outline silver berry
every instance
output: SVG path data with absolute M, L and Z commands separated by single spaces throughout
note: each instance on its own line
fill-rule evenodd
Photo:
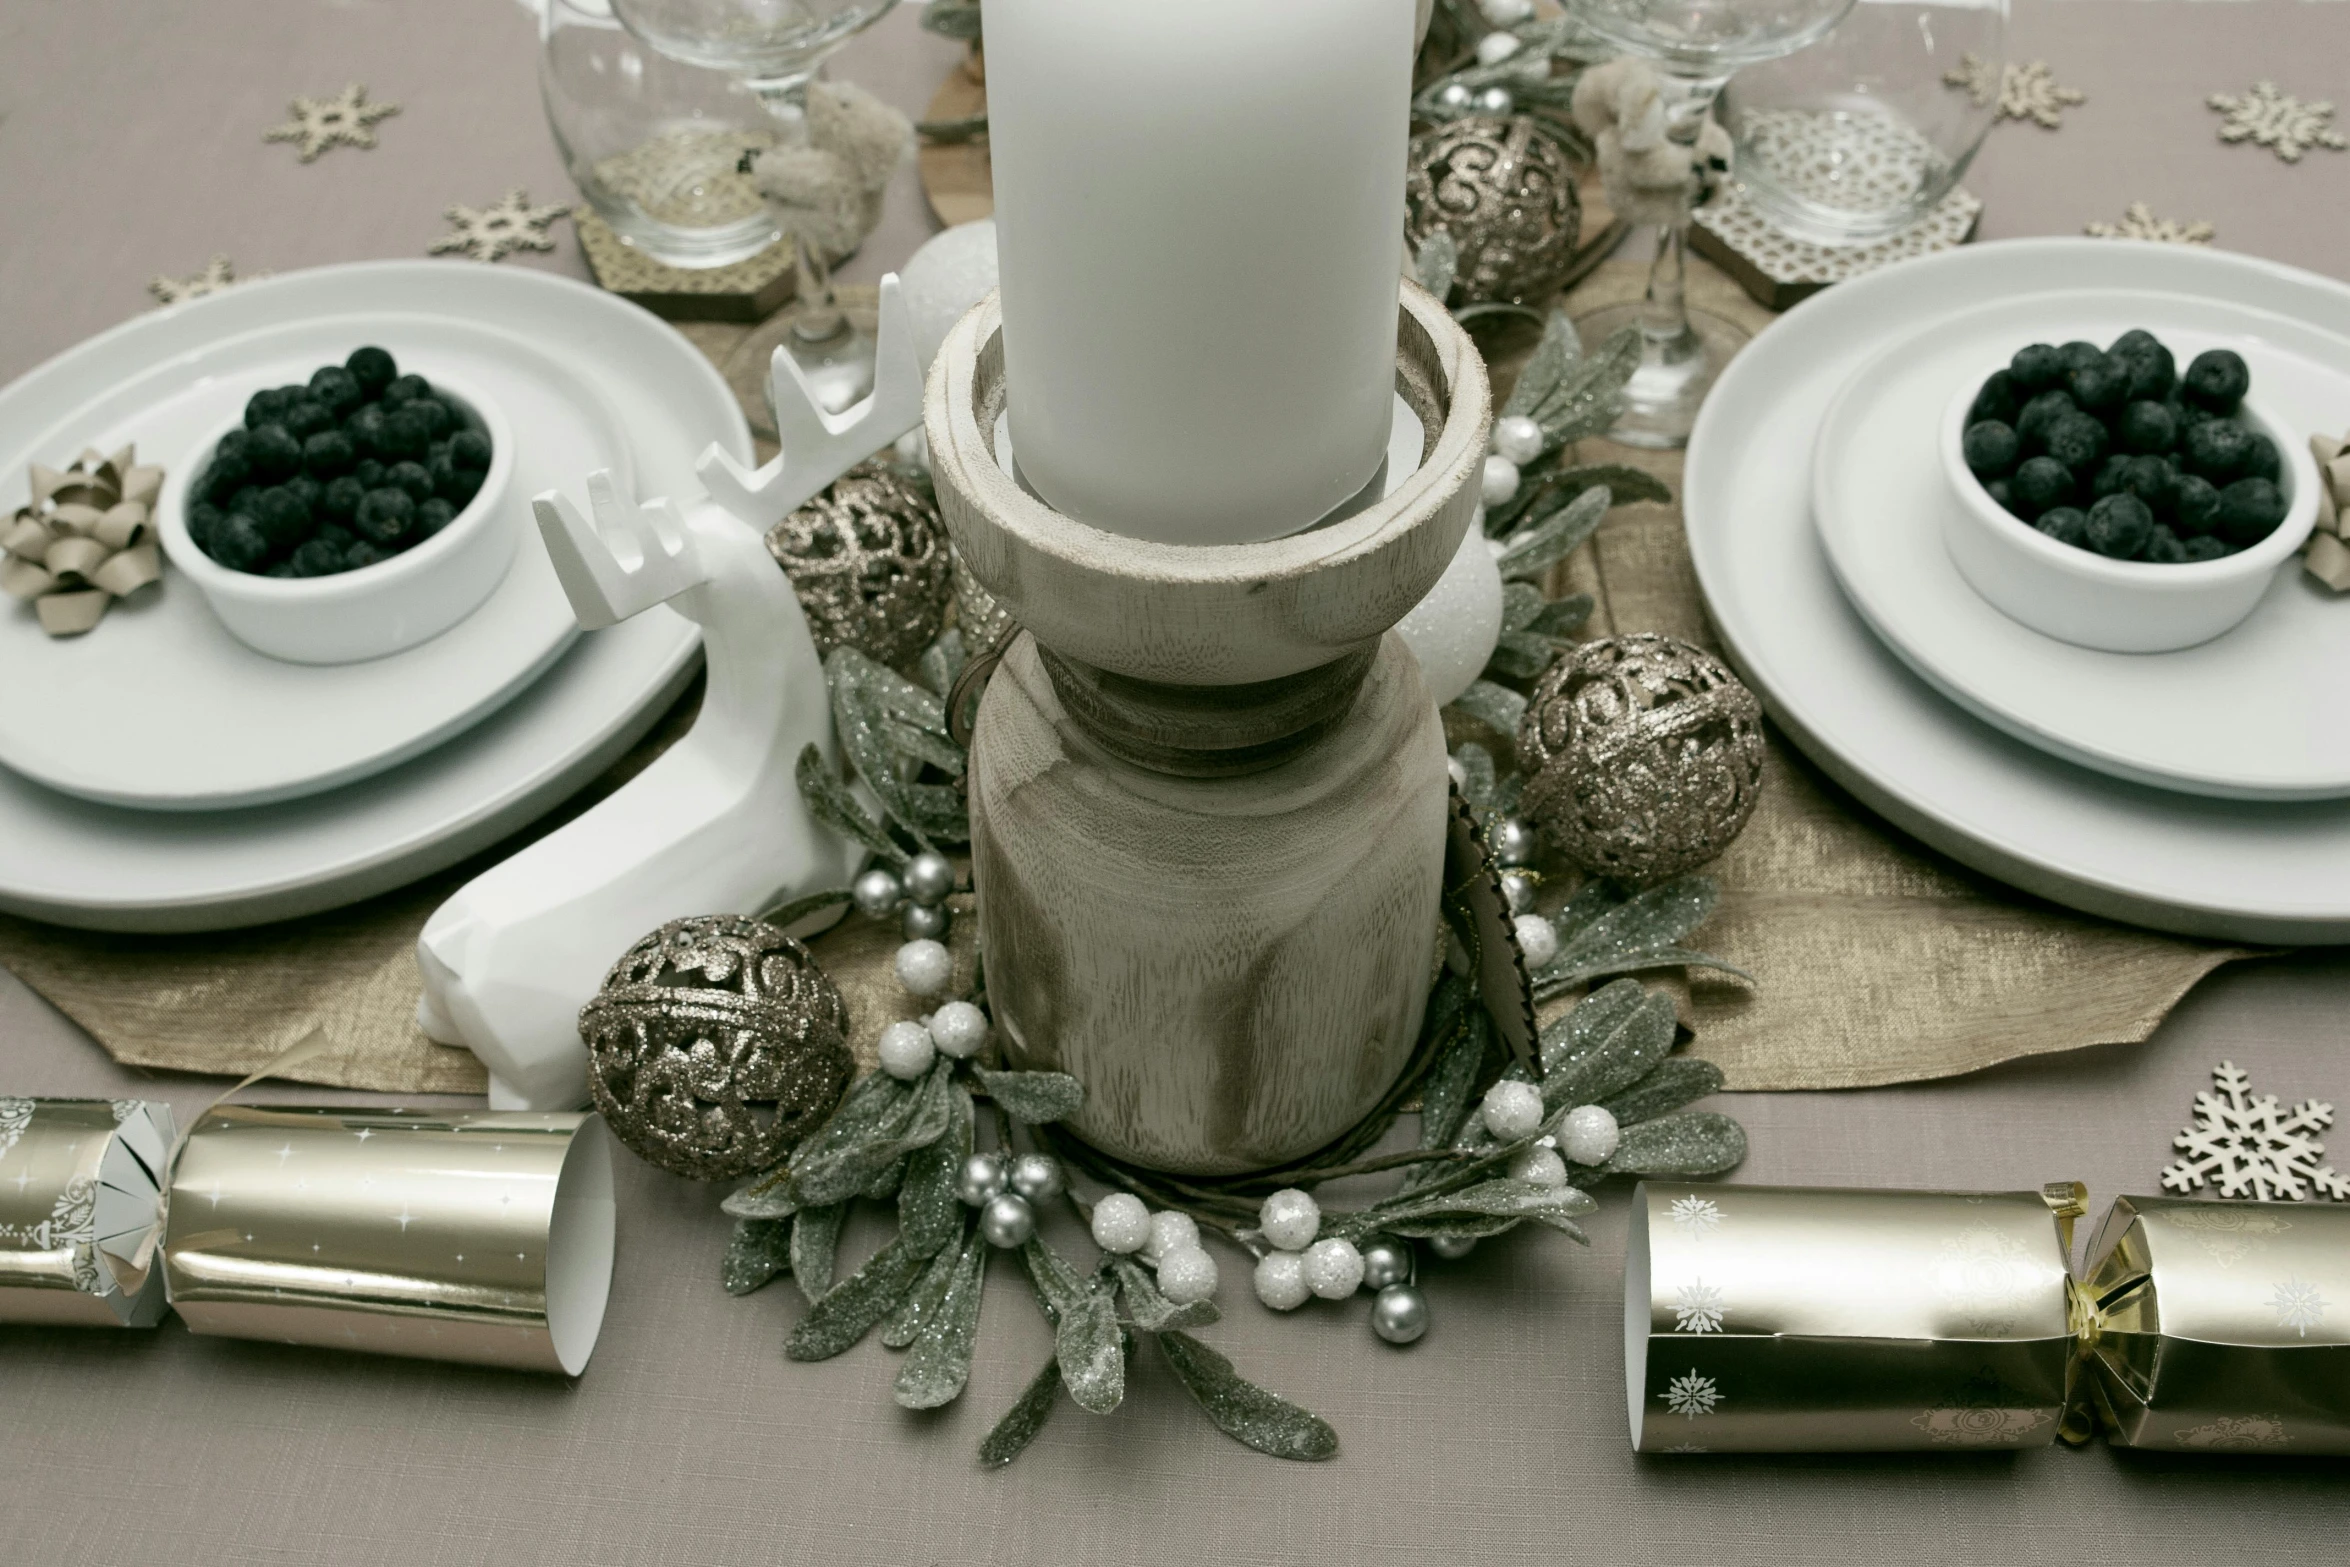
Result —
M 1466 113 L 1474 104 L 1474 93 L 1464 84 L 1456 82 L 1448 84 L 1439 90 L 1436 101 L 1439 107 L 1450 113 Z
M 955 1190 L 958 1199 L 966 1205 L 979 1207 L 1003 1193 L 1007 1184 L 1007 1173 L 1003 1159 L 996 1154 L 983 1152 L 970 1155 L 962 1163 L 957 1172 Z
M 1412 1259 L 1408 1243 L 1380 1239 L 1363 1246 L 1364 1286 L 1379 1292 L 1393 1285 L 1410 1282 Z
M 906 940 L 943 940 L 950 925 L 950 912 L 944 905 L 926 905 L 910 901 L 904 908 L 902 916 L 902 932 Z
M 1034 1236 L 1036 1226 L 1034 1209 L 1026 1199 L 1009 1192 L 992 1197 L 980 1211 L 978 1227 L 981 1235 L 992 1247 L 1015 1248 L 1023 1245 Z
M 1415 1342 L 1425 1334 L 1429 1325 L 1429 1308 L 1424 1294 L 1411 1284 L 1397 1283 L 1381 1289 L 1373 1301 L 1371 1320 L 1374 1331 L 1385 1342 L 1400 1345 Z
M 1429 1241 L 1430 1250 L 1438 1257 L 1447 1260 L 1457 1260 L 1467 1257 L 1474 1249 L 1477 1241 L 1472 1237 L 1436 1237 Z
M 871 918 L 884 918 L 894 911 L 903 896 L 903 889 L 898 877 L 886 868 L 877 866 L 862 873 L 851 886 L 852 900 L 859 913 Z
M 1500 818 L 1492 825 L 1490 841 L 1495 859 L 1505 867 L 1525 866 L 1533 862 L 1537 852 L 1537 837 L 1535 829 L 1525 821 L 1515 818 Z
M 1531 912 L 1536 898 L 1536 884 L 1532 876 L 1513 870 L 1504 873 L 1501 878 L 1502 889 L 1510 913 L 1514 916 Z
M 1031 1153 L 1020 1156 L 1013 1162 L 1008 1177 L 1010 1190 L 1033 1203 L 1042 1203 L 1060 1195 L 1066 1188 L 1059 1160 L 1044 1154 Z
M 1514 98 L 1508 90 L 1499 86 L 1490 86 L 1475 94 L 1475 105 L 1479 112 L 1490 115 L 1508 115 L 1514 110 Z
M 905 869 L 904 882 L 906 894 L 918 905 L 935 906 L 944 902 L 953 893 L 956 879 L 953 866 L 946 857 L 933 851 L 926 851 L 913 857 Z

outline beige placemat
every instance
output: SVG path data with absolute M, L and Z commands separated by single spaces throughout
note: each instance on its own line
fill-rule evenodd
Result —
M 2195 981 L 2242 950 L 2165 937 L 2058 910 L 1968 872 L 1880 824 L 1774 737 L 1765 797 L 1749 830 L 1715 869 L 1725 898 L 1700 943 L 1756 973 L 1757 989 L 1698 980 L 1686 993 L 1698 1053 L 1718 1061 L 1735 1090 L 1853 1087 L 1952 1075 L 2021 1055 L 2143 1039 Z M 698 707 L 699 685 L 626 758 L 564 809 L 466 864 L 348 909 L 248 931 L 172 937 L 91 934 L 0 917 L 0 960 L 128 1065 L 222 1074 L 249 1072 L 315 1025 L 341 1045 L 292 1074 L 305 1081 L 397 1092 L 482 1092 L 484 1075 L 470 1054 L 433 1045 L 415 1028 L 414 939 L 433 909 L 469 877 L 603 798 L 685 731 Z M 1624 507 L 1564 569 L 1568 586 L 1598 597 L 1593 631 L 1660 630 L 1712 645 L 1675 507 Z M 813 944 L 849 1001 L 860 1055 L 903 1007 L 889 964 L 896 943 L 888 927 L 852 918 Z M 1757 328 L 1770 317 L 1710 266 L 1691 262 L 1692 299 Z M 1576 309 L 1637 295 L 1644 270 L 1610 262 L 1574 292 Z M 1680 458 L 1597 443 L 1585 456 L 1646 466 L 1679 493 Z M 710 359 L 724 367 L 746 329 L 696 322 L 682 330 Z M 955 945 L 967 965 L 973 919 L 958 920 Z

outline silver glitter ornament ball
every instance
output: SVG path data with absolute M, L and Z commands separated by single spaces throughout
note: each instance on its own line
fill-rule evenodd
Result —
M 698 1180 L 733 1179 L 771 1167 L 837 1103 L 853 1072 L 843 997 L 802 945 L 773 926 L 732 915 L 675 920 L 639 941 L 618 961 L 578 1020 L 589 1055 L 589 1086 L 595 1103 L 617 1140 L 660 1169 Z
M 1034 1236 L 1036 1227 L 1034 1210 L 1027 1200 L 1008 1191 L 991 1199 L 981 1208 L 978 1225 L 981 1236 L 992 1246 L 1007 1249 L 1021 1246 Z
M 1571 651 L 1548 671 L 1531 696 L 1516 739 L 1521 769 L 1528 778 L 1520 804 L 1557 852 L 1592 873 L 1635 884 L 1655 883 L 1694 869 L 1721 854 L 1747 824 L 1760 795 L 1764 754 L 1761 709 L 1755 697 L 1717 658 L 1673 637 L 1645 633 L 1591 641 Z
M 908 862 L 903 879 L 906 894 L 918 905 L 935 906 L 943 903 L 954 892 L 956 877 L 952 863 L 943 855 L 932 850 L 917 854 Z
M 903 936 L 907 941 L 922 940 L 943 941 L 951 925 L 951 913 L 945 905 L 925 905 L 910 901 L 902 911 L 901 926 Z
M 1423 1337 L 1429 1327 L 1430 1315 L 1425 1295 L 1413 1285 L 1398 1283 L 1382 1288 L 1373 1300 L 1371 1321 L 1374 1332 L 1384 1341 L 1398 1345 L 1410 1344 Z
M 1444 122 L 1413 140 L 1407 177 L 1407 244 L 1413 255 L 1436 230 L 1450 233 L 1459 252 L 1456 292 L 1464 302 L 1539 304 L 1557 291 L 1576 262 L 1582 217 L 1574 167 L 1563 144 L 1533 116 L 1510 116 L 1507 91 L 1491 87 L 1477 97 L 1478 114 Z
M 884 918 L 894 912 L 904 895 L 904 888 L 895 874 L 883 867 L 874 867 L 858 876 L 851 887 L 852 902 L 861 914 L 874 919 Z
M 790 577 L 820 654 L 851 645 L 883 664 L 897 668 L 912 663 L 939 633 L 952 589 L 947 537 L 931 492 L 916 478 L 890 464 L 869 460 L 853 468 L 824 492 L 776 524 L 766 535 L 767 548 Z
M 1363 1285 L 1367 1288 L 1380 1292 L 1393 1285 L 1409 1283 L 1412 1270 L 1412 1258 L 1408 1243 L 1382 1239 L 1373 1241 L 1362 1248 L 1364 1270 Z

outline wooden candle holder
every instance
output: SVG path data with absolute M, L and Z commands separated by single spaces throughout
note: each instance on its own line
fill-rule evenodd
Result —
M 972 854 L 989 1001 L 1013 1063 L 1074 1073 L 1088 1092 L 1073 1131 L 1118 1158 L 1168 1171 L 1221 1174 L 1271 1166 L 1313 1151 L 1361 1118 L 1392 1084 L 1412 1053 L 1436 959 L 1448 781 L 1441 723 L 1407 647 L 1389 630 L 1443 574 L 1472 521 L 1491 417 L 1485 366 L 1467 335 L 1430 294 L 1403 283 L 1395 383 L 1425 431 L 1419 467 L 1368 509 L 1288 538 L 1248 545 L 1174 546 L 1117 536 L 1062 515 L 1022 488 L 998 461 L 993 437 L 1005 405 L 1000 308 L 991 296 L 947 337 L 926 389 L 925 422 L 942 513 L 966 566 L 1023 627 L 982 700 L 970 751 Z

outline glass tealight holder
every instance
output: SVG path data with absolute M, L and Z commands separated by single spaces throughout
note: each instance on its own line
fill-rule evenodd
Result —
M 1925 218 L 1956 186 L 1997 115 L 2008 0 L 1861 0 L 1833 33 L 1798 53 L 1740 71 L 1721 95 L 1720 118 L 1735 142 L 1734 175 L 1751 207 L 1772 225 L 1802 239 L 1833 246 L 1868 244 L 1906 230 Z
M 624 29 L 605 0 L 548 0 L 543 15 L 539 76 L 549 126 L 573 180 L 597 215 L 626 243 L 660 264 L 687 269 L 716 269 L 759 254 L 782 238 L 772 211 L 741 167 L 747 154 L 772 146 L 785 132 L 759 99 L 730 72 L 686 63 L 661 54 Z

